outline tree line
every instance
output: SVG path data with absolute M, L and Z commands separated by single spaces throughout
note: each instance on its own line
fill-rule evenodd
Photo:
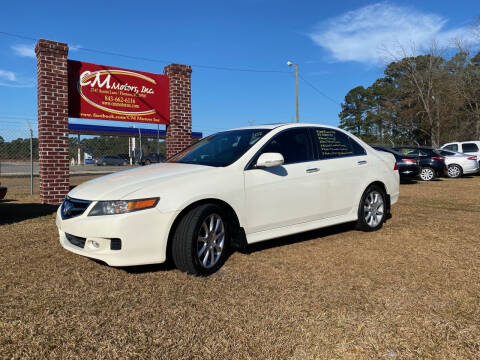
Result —
M 437 147 L 448 141 L 476 140 L 480 139 L 480 52 L 472 54 L 468 51 L 460 49 L 449 57 L 440 55 L 432 48 L 428 53 L 416 56 L 407 56 L 386 66 L 383 77 L 379 78 L 368 87 L 359 86 L 352 89 L 346 94 L 339 117 L 340 127 L 351 132 L 371 144 L 405 145 L 428 145 Z

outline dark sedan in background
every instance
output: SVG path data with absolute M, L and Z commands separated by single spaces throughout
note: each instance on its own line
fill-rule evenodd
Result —
M 149 164 L 163 162 L 165 161 L 165 157 L 162 155 L 155 153 L 150 153 L 149 155 L 143 156 L 142 155 L 141 162 L 140 160 L 141 165 L 151 165 Z
M 430 181 L 436 178 L 436 177 L 440 177 L 446 174 L 447 170 L 445 162 L 445 158 L 435 151 L 434 149 L 426 147 L 413 147 L 406 146 L 402 147 L 395 147 L 392 149 L 404 155 L 407 155 L 417 157 L 420 168 L 419 178 L 424 181 Z
M 397 162 L 399 174 L 402 180 L 413 179 L 418 177 L 420 173 L 420 168 L 417 157 L 410 155 L 406 155 L 389 148 L 377 146 L 373 146 L 374 149 L 381 151 L 388 152 L 394 155 Z
M 109 166 L 124 165 L 128 165 L 128 164 L 127 160 L 118 155 L 105 155 L 98 157 L 96 160 L 96 165 L 99 166 L 104 166 L 111 165 Z

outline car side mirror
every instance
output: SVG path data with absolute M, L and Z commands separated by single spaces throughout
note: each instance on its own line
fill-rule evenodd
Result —
M 278 166 L 282 165 L 284 163 L 284 159 L 282 154 L 278 153 L 270 153 L 269 152 L 261 154 L 256 163 L 256 167 L 259 168 L 266 168 Z

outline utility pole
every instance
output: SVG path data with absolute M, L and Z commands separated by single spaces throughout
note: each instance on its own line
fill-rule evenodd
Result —
M 296 122 L 299 123 L 299 90 L 298 71 L 298 64 L 293 64 L 292 62 L 288 61 L 287 60 L 287 65 L 291 67 L 292 66 L 294 65 L 295 72 L 296 86 Z

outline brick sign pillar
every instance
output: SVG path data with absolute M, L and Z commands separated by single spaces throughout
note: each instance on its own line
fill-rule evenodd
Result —
M 40 39 L 35 48 L 37 59 L 37 72 L 38 122 L 39 154 L 39 168 L 40 198 L 42 203 L 53 204 L 60 204 L 69 190 L 69 151 L 68 128 L 68 89 L 67 64 L 68 44 Z
M 191 106 L 191 66 L 176 64 L 170 64 L 164 68 L 164 74 L 169 77 L 170 109 L 170 123 L 167 127 L 166 132 L 166 158 L 170 157 L 191 144 L 192 137 L 191 136 L 192 123 Z

